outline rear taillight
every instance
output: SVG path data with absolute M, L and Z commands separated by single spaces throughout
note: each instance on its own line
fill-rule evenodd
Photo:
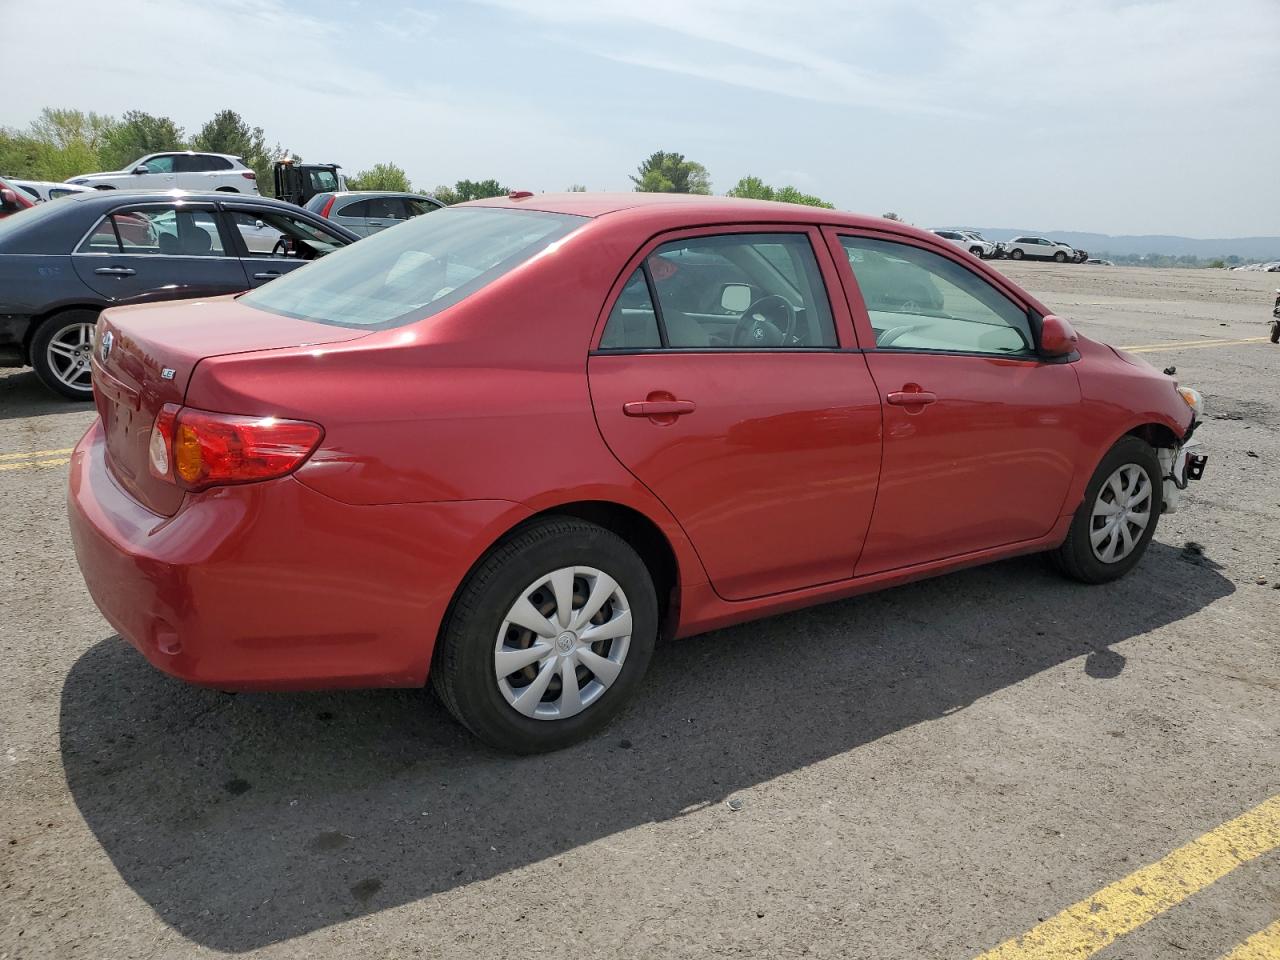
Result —
M 149 460 L 152 474 L 194 492 L 219 485 L 247 483 L 281 477 L 293 471 L 309 457 L 324 435 L 319 424 L 271 417 L 253 417 L 214 413 L 166 404 L 157 416 L 150 439 Z
M 328 218 L 330 212 L 335 202 L 336 196 L 330 196 L 325 202 L 320 212 L 320 216 L 324 218 Z
M 256 180 L 256 173 L 252 171 L 242 171 L 241 176 L 247 179 L 252 180 Z

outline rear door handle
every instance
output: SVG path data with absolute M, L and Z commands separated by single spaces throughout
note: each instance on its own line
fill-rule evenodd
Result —
M 652 417 L 675 416 L 689 414 L 695 411 L 696 406 L 694 402 L 689 400 L 650 400 L 644 401 L 627 402 L 623 404 L 623 411 L 626 416 L 635 417 Z
M 277 278 L 281 276 L 280 271 L 267 271 L 253 274 L 253 279 L 264 280 L 269 280 Z
M 904 406 L 924 405 L 933 403 L 938 399 L 935 393 L 924 391 L 896 391 L 888 394 L 886 399 L 889 404 Z
M 123 277 L 131 276 L 135 275 L 136 271 L 130 268 L 124 267 L 116 267 L 102 267 L 94 269 L 95 274 L 100 275 Z

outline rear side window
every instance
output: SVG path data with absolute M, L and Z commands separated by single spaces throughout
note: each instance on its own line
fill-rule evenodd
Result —
M 155 255 L 192 257 L 225 255 L 220 235 L 212 211 L 168 206 L 149 206 L 115 211 L 101 221 L 78 248 L 78 253 L 121 253 L 133 255 Z
M 428 317 L 458 303 L 547 248 L 587 221 L 582 217 L 525 210 L 470 207 L 445 209 L 433 216 L 416 218 L 398 229 L 384 231 L 336 252 L 300 271 L 290 273 L 239 298 L 241 302 L 269 312 L 317 322 L 354 327 L 392 327 Z
M 837 343 L 830 306 L 821 274 L 807 234 L 727 234 L 675 241 L 658 247 L 628 281 L 606 324 L 599 348 L 606 350 L 645 349 L 656 347 L 740 350 L 836 347 Z

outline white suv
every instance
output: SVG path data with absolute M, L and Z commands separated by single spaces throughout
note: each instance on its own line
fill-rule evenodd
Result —
M 1053 260 L 1060 263 L 1077 260 L 1076 250 L 1068 245 L 1041 237 L 1023 236 L 1014 239 L 1007 244 L 1007 256 L 1017 260 L 1028 258 Z
M 253 194 L 259 194 L 255 173 L 239 157 L 222 154 L 173 151 L 144 156 L 124 170 L 91 174 L 69 178 L 66 183 L 102 189 L 158 190 L 179 189 L 200 192 L 216 191 Z
M 997 245 L 982 238 L 977 234 L 970 231 L 934 229 L 931 232 L 967 250 L 975 256 L 985 259 L 995 256 Z

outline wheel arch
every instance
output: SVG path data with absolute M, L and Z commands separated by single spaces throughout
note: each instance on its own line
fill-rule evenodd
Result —
M 552 517 L 572 517 L 590 522 L 609 530 L 623 539 L 638 553 L 653 577 L 659 603 L 660 639 L 673 637 L 679 624 L 680 568 L 675 549 L 659 525 L 641 511 L 616 501 L 602 500 L 577 500 L 552 505 L 526 515 L 500 533 L 474 560 L 456 584 L 438 628 L 439 633 L 433 646 L 433 653 L 441 647 L 439 640 L 448 626 L 455 603 L 475 571 L 493 552 L 530 525 Z
M 38 329 L 48 322 L 62 314 L 70 312 L 83 310 L 99 314 L 105 309 L 107 305 L 89 302 L 78 302 L 74 303 L 63 304 L 37 315 L 33 315 L 24 335 L 21 346 L 22 358 L 25 364 L 30 365 L 32 360 L 31 353 L 31 344 Z
M 1123 436 L 1135 436 L 1142 439 L 1154 448 L 1176 448 L 1180 442 L 1178 436 L 1167 424 L 1158 422 L 1147 422 L 1129 429 Z

